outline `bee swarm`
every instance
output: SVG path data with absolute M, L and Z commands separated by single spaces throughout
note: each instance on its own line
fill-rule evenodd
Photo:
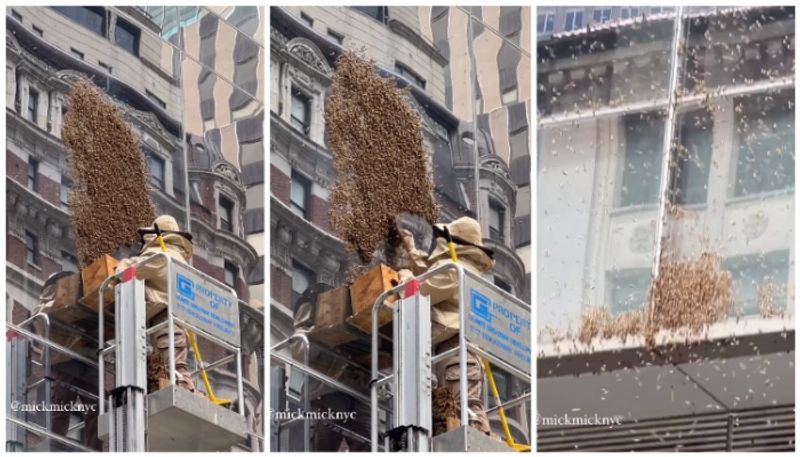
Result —
M 112 253 L 121 246 L 130 245 L 138 240 L 137 229 L 150 224 L 154 218 L 154 210 L 149 193 L 148 171 L 137 138 L 117 107 L 92 85 L 89 80 L 81 80 L 75 84 L 69 95 L 67 113 L 62 131 L 72 187 L 69 196 L 71 222 L 76 235 L 77 252 L 80 266 L 84 267 L 102 255 Z

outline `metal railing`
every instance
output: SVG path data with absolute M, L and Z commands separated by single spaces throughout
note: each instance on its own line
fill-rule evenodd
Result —
M 469 424 L 468 409 L 467 374 L 467 351 L 469 350 L 484 358 L 530 384 L 530 367 L 525 371 L 509 364 L 472 343 L 466 339 L 466 315 L 465 309 L 466 297 L 464 287 L 466 275 L 484 286 L 503 296 L 529 312 L 531 307 L 507 292 L 500 289 L 476 275 L 465 270 L 463 266 L 455 262 L 426 272 L 413 278 L 423 285 L 425 280 L 452 270 L 456 271 L 458 278 L 459 331 L 458 335 L 459 343 L 457 347 L 445 351 L 432 357 L 431 362 L 432 367 L 439 361 L 456 353 L 459 355 L 460 418 L 462 426 Z M 371 401 L 371 440 L 373 453 L 378 450 L 379 436 L 378 399 L 378 388 L 382 385 L 395 379 L 395 372 L 379 378 L 378 353 L 378 345 L 379 331 L 378 316 L 383 307 L 388 306 L 386 299 L 392 295 L 398 295 L 407 285 L 403 283 L 383 292 L 376 300 L 372 309 L 372 327 L 371 336 L 372 340 Z M 467 434 L 464 434 L 464 449 L 466 449 Z
M 241 347 L 233 345 L 178 317 L 174 316 L 174 306 L 172 299 L 175 285 L 173 279 L 173 259 L 165 253 L 158 253 L 130 267 L 134 269 L 140 268 L 161 258 L 166 261 L 167 295 L 167 320 L 146 329 L 147 336 L 166 326 L 168 330 L 168 355 L 169 385 L 173 387 L 176 383 L 175 352 L 175 332 L 176 321 L 184 329 L 193 332 L 233 353 L 235 357 L 238 411 L 240 415 L 245 416 L 243 388 Z M 98 386 L 99 408 L 99 414 L 105 414 L 105 388 L 104 369 L 106 356 L 116 352 L 116 344 L 106 345 L 103 337 L 105 328 L 104 315 L 104 297 L 106 289 L 111 285 L 115 285 L 121 282 L 124 270 L 105 279 L 98 290 L 98 352 L 99 382 Z M 215 279 L 195 269 L 195 273 L 218 286 L 230 291 L 236 297 L 235 290 Z M 119 303 L 115 300 L 115 316 L 119 314 Z M 222 365 L 214 363 L 213 370 Z

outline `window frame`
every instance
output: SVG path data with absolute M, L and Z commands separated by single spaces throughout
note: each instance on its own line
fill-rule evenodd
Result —
M 622 20 L 635 19 L 641 16 L 641 7 L 622 7 L 620 13 L 620 17 Z M 627 12 L 627 18 L 625 14 L 625 13 Z
M 50 6 L 55 10 L 73 22 L 105 38 L 108 36 L 108 16 L 107 11 L 104 7 L 98 6 L 81 6 L 60 5 L 56 6 Z M 95 14 L 101 18 L 100 27 L 99 31 L 93 27 L 89 27 L 86 23 L 81 21 L 74 15 L 69 14 L 66 8 L 83 9 Z
M 27 165 L 27 177 L 26 188 L 34 192 L 38 192 L 39 177 L 39 173 L 40 161 L 33 157 L 29 157 Z
M 219 223 L 219 229 L 227 232 L 234 233 L 236 226 L 234 220 L 235 206 L 235 202 L 224 193 L 220 192 L 217 200 Z M 227 214 L 227 219 L 222 216 Z
M 225 258 L 223 266 L 224 273 L 223 278 L 223 283 L 235 290 L 236 290 L 236 284 L 239 277 L 239 267 L 234 263 L 226 259 Z M 232 284 L 228 282 L 228 276 L 229 272 L 232 276 Z
M 412 84 L 416 86 L 424 91 L 426 88 L 426 80 L 413 70 L 407 65 L 400 61 L 395 60 L 395 73 L 401 76 L 407 80 Z
M 583 15 L 584 11 L 580 9 L 575 9 L 571 10 L 568 10 L 565 15 L 565 31 L 572 31 L 580 29 L 583 27 Z M 576 19 L 580 14 L 580 24 L 576 25 Z M 570 15 L 572 15 L 572 20 L 570 25 Z
M 152 187 L 161 191 L 166 191 L 166 159 L 162 157 L 153 151 L 145 148 L 145 154 L 147 155 L 148 163 L 148 173 L 150 177 L 149 182 Z M 157 178 L 153 173 L 153 169 L 152 164 L 155 162 L 159 163 L 161 168 L 161 176 Z M 160 185 L 157 184 L 160 179 Z
M 310 136 L 312 118 L 311 114 L 312 108 L 312 97 L 304 91 L 300 89 L 296 85 L 292 85 L 291 88 L 290 98 L 289 121 L 290 125 L 296 130 L 300 132 L 306 137 Z M 294 114 L 295 99 L 301 100 L 305 107 L 304 120 L 297 119 Z M 301 124 L 302 129 L 297 125 L 295 123 Z
M 506 231 L 506 220 L 507 208 L 501 203 L 494 198 L 490 198 L 489 201 L 489 238 L 497 242 L 502 243 L 506 243 L 505 229 Z M 498 213 L 498 219 L 500 226 L 496 228 L 492 226 L 493 211 L 494 212 Z M 496 238 L 495 234 L 499 234 Z
M 602 23 L 609 22 L 611 19 L 612 9 L 608 7 L 594 7 L 592 13 L 592 17 L 594 22 Z M 605 12 L 608 15 L 604 15 Z M 606 16 L 604 20 L 603 16 Z
M 299 297 L 305 291 L 295 291 L 295 275 L 297 272 L 301 272 L 308 284 L 307 288 L 311 286 L 316 282 L 317 273 L 303 263 L 298 261 L 297 259 L 292 259 L 291 265 L 292 265 L 291 277 L 292 283 L 291 289 L 292 295 L 290 306 L 292 308 L 294 307 L 295 303 Z
M 137 57 L 139 57 L 141 34 L 141 29 L 140 29 L 130 22 L 118 16 L 116 22 L 114 29 L 114 44 L 119 47 L 127 51 Z M 133 49 L 129 49 L 126 45 L 120 43 L 120 38 L 118 35 L 120 28 L 133 37 Z
M 59 190 L 59 197 L 60 205 L 64 208 L 69 208 L 69 194 L 71 190 L 71 181 L 67 175 L 61 175 L 61 180 Z
M 26 258 L 26 262 L 28 265 L 39 266 L 40 262 L 39 247 L 39 243 L 38 236 L 29 230 L 25 230 L 25 238 Z
M 386 24 L 388 21 L 388 10 L 386 6 L 369 6 L 366 5 L 362 6 L 351 6 L 351 8 L 367 16 L 376 21 Z M 375 15 L 369 10 L 366 8 L 378 8 L 376 11 L 378 15 Z
M 542 34 L 553 33 L 554 27 L 555 14 L 552 12 L 544 12 L 537 15 L 537 34 Z M 543 17 L 542 26 L 543 26 L 542 30 L 539 30 L 539 17 Z M 549 25 L 549 31 L 548 28 L 548 23 Z
M 334 39 L 335 43 L 336 42 L 340 45 L 342 45 L 344 40 L 344 35 L 329 28 L 327 30 L 327 36 Z
M 28 90 L 28 97 L 26 117 L 31 123 L 37 124 L 38 118 L 38 108 L 39 102 L 40 92 L 31 86 Z
M 302 174 L 293 169 L 291 172 L 290 181 L 290 185 L 289 206 L 291 211 L 304 219 L 308 220 L 309 215 L 312 187 L 312 181 Z M 294 200 L 292 190 L 294 189 L 295 183 L 302 187 L 304 193 L 302 205 Z

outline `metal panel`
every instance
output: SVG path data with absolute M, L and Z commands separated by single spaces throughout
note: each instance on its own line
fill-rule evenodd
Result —
M 190 267 L 179 262 L 173 262 L 172 273 L 175 286 L 172 293 L 174 315 L 179 318 L 233 345 L 238 347 L 240 343 L 240 335 L 239 316 L 236 296 L 228 289 L 198 273 Z
M 468 426 L 462 426 L 448 432 L 438 435 L 433 438 L 433 452 L 513 452 L 515 451 L 504 443 L 488 436 Z
M 469 303 L 466 331 L 466 339 L 492 355 L 527 373 L 531 373 L 531 319 L 530 308 L 526 308 L 514 297 L 502 293 L 497 289 L 485 286 L 470 274 L 465 274 L 464 281 L 464 287 L 467 303 Z

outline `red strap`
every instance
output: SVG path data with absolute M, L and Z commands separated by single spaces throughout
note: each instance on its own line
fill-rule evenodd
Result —
M 19 333 L 13 330 L 7 330 L 6 334 L 6 338 L 7 342 L 11 342 L 13 340 L 18 336 L 19 336 Z
M 417 294 L 420 290 L 420 282 L 416 279 L 411 279 L 405 283 L 404 294 L 404 299 Z
M 136 268 L 134 267 L 130 267 L 123 271 L 122 280 L 124 282 L 130 281 L 136 277 Z

